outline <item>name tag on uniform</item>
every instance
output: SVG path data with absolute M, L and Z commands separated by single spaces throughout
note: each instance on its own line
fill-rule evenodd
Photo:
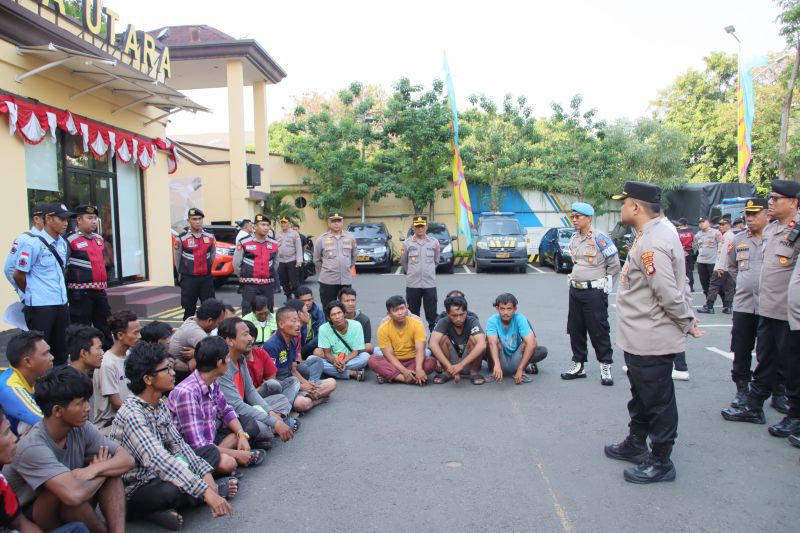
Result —
M 76 248 L 78 249 L 82 249 L 88 247 L 88 242 L 84 241 L 83 241 L 76 243 Z
M 258 247 L 254 244 L 250 244 L 252 245 L 247 245 L 245 246 L 245 250 L 251 251 L 255 251 L 257 248 Z

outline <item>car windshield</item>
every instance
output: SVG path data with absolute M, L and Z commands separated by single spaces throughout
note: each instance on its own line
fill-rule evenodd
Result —
M 210 233 L 214 236 L 217 241 L 224 242 L 231 244 L 236 244 L 236 236 L 239 230 L 237 227 L 208 227 L 208 226 L 203 229 Z
M 479 230 L 479 236 L 500 235 L 518 235 L 522 233 L 518 222 L 515 220 L 503 219 L 482 219 Z
M 574 229 L 566 229 L 564 230 L 560 230 L 559 233 L 559 240 L 562 241 L 569 241 L 572 237 L 574 233 Z
M 427 232 L 427 236 L 428 235 L 438 240 L 450 240 L 450 234 L 445 226 L 437 225 L 429 225 Z M 407 236 L 411 236 L 414 234 L 413 227 L 408 229 Z
M 384 230 L 381 226 L 367 225 L 359 225 L 357 226 L 353 226 L 348 230 L 353 233 L 357 239 L 386 239 L 386 234 Z

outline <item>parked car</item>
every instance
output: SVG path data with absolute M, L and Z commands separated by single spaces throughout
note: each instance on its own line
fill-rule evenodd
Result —
M 434 222 L 430 222 L 428 225 L 427 235 L 438 240 L 440 244 L 440 254 L 439 263 L 437 266 L 437 270 L 448 273 L 452 273 L 454 264 L 454 255 L 452 242 L 456 240 L 457 236 L 451 236 L 446 225 Z M 414 234 L 413 227 L 410 227 L 405 238 L 409 238 Z
M 550 228 L 543 236 L 539 246 L 539 261 L 540 265 L 551 264 L 556 273 L 565 272 L 572 269 L 573 264 L 569 247 L 569 243 L 575 231 L 575 228 L 557 227 L 559 228 Z
M 350 223 L 347 227 L 347 231 L 352 232 L 355 236 L 358 248 L 356 262 L 356 268 L 374 268 L 386 272 L 390 272 L 394 259 L 394 252 L 390 241 L 392 237 L 385 225 L 380 222 L 365 222 L 361 223 Z
M 609 236 L 611 237 L 618 250 L 620 262 L 624 264 L 631 246 L 635 238 L 635 233 L 632 228 L 619 222 L 618 222 L 612 230 Z
M 233 275 L 233 257 L 235 250 L 235 245 L 229 242 L 221 240 L 214 231 L 208 228 L 214 228 L 214 226 L 204 226 L 204 229 L 215 236 L 216 242 L 216 255 L 212 267 L 212 275 L 215 287 L 220 287 L 226 283 Z M 171 229 L 172 239 L 173 250 L 180 233 L 173 228 Z M 173 258 L 173 269 L 175 278 L 177 281 L 177 273 L 176 266 Z
M 513 213 L 493 212 L 491 213 L 483 213 L 478 223 L 476 239 L 472 263 L 477 273 L 489 267 L 511 267 L 523 273 L 527 271 L 527 240 L 524 231 Z

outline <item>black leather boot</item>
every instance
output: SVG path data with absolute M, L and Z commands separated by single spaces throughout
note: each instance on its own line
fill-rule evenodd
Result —
M 673 481 L 676 476 L 676 470 L 674 465 L 670 458 L 672 446 L 663 446 L 661 447 L 654 447 L 653 451 L 646 457 L 642 463 L 635 467 L 626 468 L 624 472 L 624 479 L 630 483 L 645 484 L 668 481 Z
M 800 436 L 798 435 L 792 435 L 788 437 L 789 443 L 793 446 L 800 448 Z
M 737 392 L 735 397 L 730 404 L 732 408 L 737 408 L 745 406 L 747 402 L 747 397 L 749 393 L 749 381 L 740 381 L 735 383 L 737 388 Z
M 785 384 L 778 384 L 773 392 L 770 404 L 775 410 L 782 414 L 788 414 L 789 408 L 788 404 L 788 400 L 786 396 L 786 389 Z
M 606 445 L 604 449 L 605 455 L 610 458 L 627 461 L 637 464 L 642 463 L 649 453 L 646 441 L 646 436 L 642 435 L 629 435 L 622 443 Z
M 792 418 L 786 415 L 782 421 L 769 427 L 768 430 L 771 435 L 784 438 L 788 437 L 791 435 L 800 435 L 800 418 Z
M 697 310 L 697 312 L 707 314 L 714 314 L 715 312 L 713 305 L 712 306 L 708 306 L 707 304 Z
M 722 409 L 721 414 L 724 419 L 729 421 L 748 422 L 759 424 L 766 424 L 766 419 L 762 408 L 747 404 L 738 408 L 728 408 Z

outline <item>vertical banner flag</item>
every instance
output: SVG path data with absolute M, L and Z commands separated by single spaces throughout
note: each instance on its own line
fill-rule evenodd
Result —
M 457 222 L 457 233 L 464 236 L 467 245 L 467 249 L 471 249 L 473 242 L 474 220 L 469 193 L 464 173 L 462 161 L 460 156 L 458 132 L 459 132 L 457 109 L 452 77 L 450 71 L 448 61 L 445 53 L 443 65 L 449 101 L 452 114 L 451 128 L 453 133 L 452 147 L 453 151 L 453 160 L 452 164 L 455 210 Z
M 738 63 L 737 104 L 738 102 L 737 115 L 738 173 L 740 182 L 746 181 L 748 168 L 752 158 L 752 146 L 751 135 L 755 109 L 753 79 L 751 71 L 753 68 L 767 64 L 768 60 L 763 57 L 753 57 L 745 59 L 740 49 Z

